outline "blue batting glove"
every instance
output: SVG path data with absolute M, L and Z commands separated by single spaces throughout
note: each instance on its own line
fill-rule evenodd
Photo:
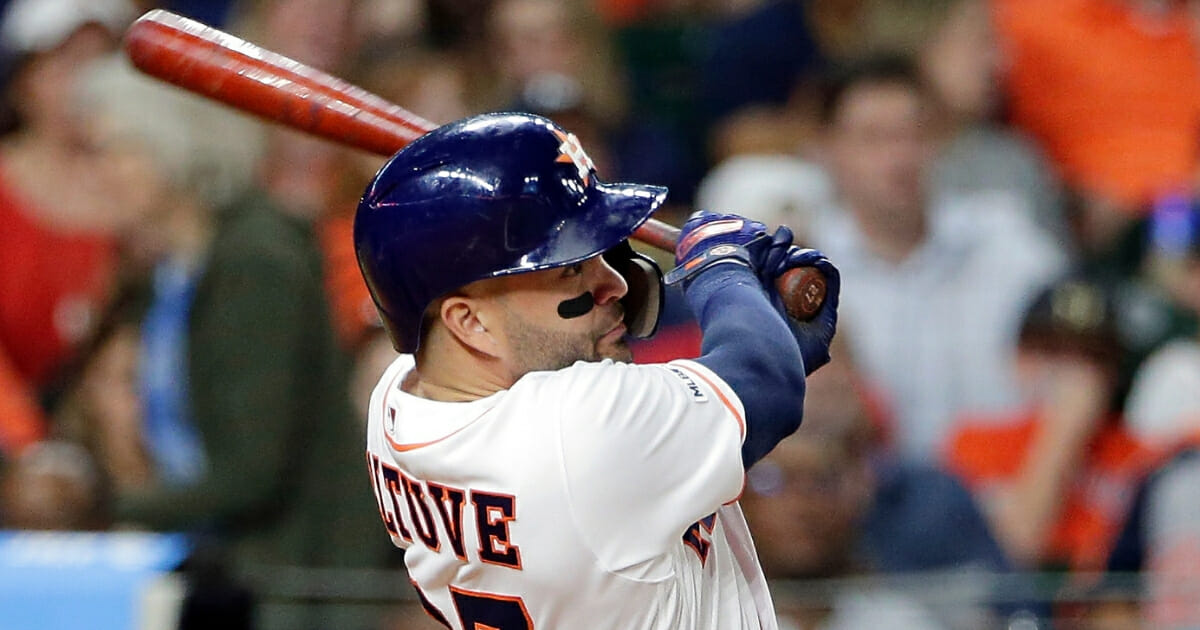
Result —
M 717 264 L 734 263 L 749 267 L 757 272 L 756 257 L 761 257 L 771 242 L 764 224 L 738 215 L 696 211 L 682 227 L 675 251 L 676 268 L 665 276 L 666 284 L 675 284 L 691 278 L 703 270 Z
M 837 313 L 840 291 L 840 274 L 836 267 L 818 250 L 790 246 L 784 256 L 770 258 L 769 265 L 759 272 L 773 304 L 786 318 L 803 357 L 806 376 L 830 361 L 829 349 L 836 331 Z M 786 310 L 775 286 L 775 280 L 785 272 L 800 267 L 814 267 L 824 276 L 826 283 L 826 295 L 821 308 L 814 317 L 806 321 L 799 321 L 786 316 Z

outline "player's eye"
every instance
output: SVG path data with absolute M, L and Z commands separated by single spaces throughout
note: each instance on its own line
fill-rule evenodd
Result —
M 563 277 L 572 277 L 583 273 L 583 263 L 576 263 L 576 264 L 565 267 L 563 273 Z

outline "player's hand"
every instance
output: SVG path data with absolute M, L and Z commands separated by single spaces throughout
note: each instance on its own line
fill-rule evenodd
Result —
M 840 272 L 820 251 L 789 245 L 781 256 L 776 248 L 769 249 L 759 274 L 774 306 L 787 320 L 800 349 L 804 361 L 806 376 L 830 361 L 829 349 L 836 331 L 837 316 L 840 288 Z M 775 280 L 784 273 L 799 267 L 814 267 L 824 276 L 826 283 L 826 296 L 818 314 L 806 321 L 799 321 L 787 316 L 785 306 L 775 287 Z
M 757 272 L 760 268 L 755 262 L 756 255 L 761 255 L 770 238 L 767 234 L 767 227 L 762 223 L 737 215 L 697 211 L 691 215 L 682 227 L 675 251 L 676 268 L 665 276 L 666 284 L 676 284 L 692 278 L 704 269 L 723 263 L 736 263 L 752 268 Z

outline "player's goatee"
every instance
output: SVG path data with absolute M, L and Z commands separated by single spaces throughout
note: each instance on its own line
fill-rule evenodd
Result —
M 597 335 L 584 333 L 570 333 L 548 329 L 526 322 L 510 320 L 508 334 L 516 356 L 521 357 L 521 373 L 556 370 L 571 366 L 578 361 L 596 361 L 606 358 L 629 363 L 633 358 L 627 342 L 624 337 L 600 347 Z

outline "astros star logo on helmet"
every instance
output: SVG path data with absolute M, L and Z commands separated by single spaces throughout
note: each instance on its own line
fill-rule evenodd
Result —
M 554 130 L 554 134 L 562 141 L 559 147 L 560 155 L 555 161 L 562 163 L 573 163 L 578 171 L 581 179 L 585 185 L 589 185 L 591 171 L 595 169 L 594 163 L 583 149 L 577 137 L 572 133 L 564 133 L 558 130 Z

